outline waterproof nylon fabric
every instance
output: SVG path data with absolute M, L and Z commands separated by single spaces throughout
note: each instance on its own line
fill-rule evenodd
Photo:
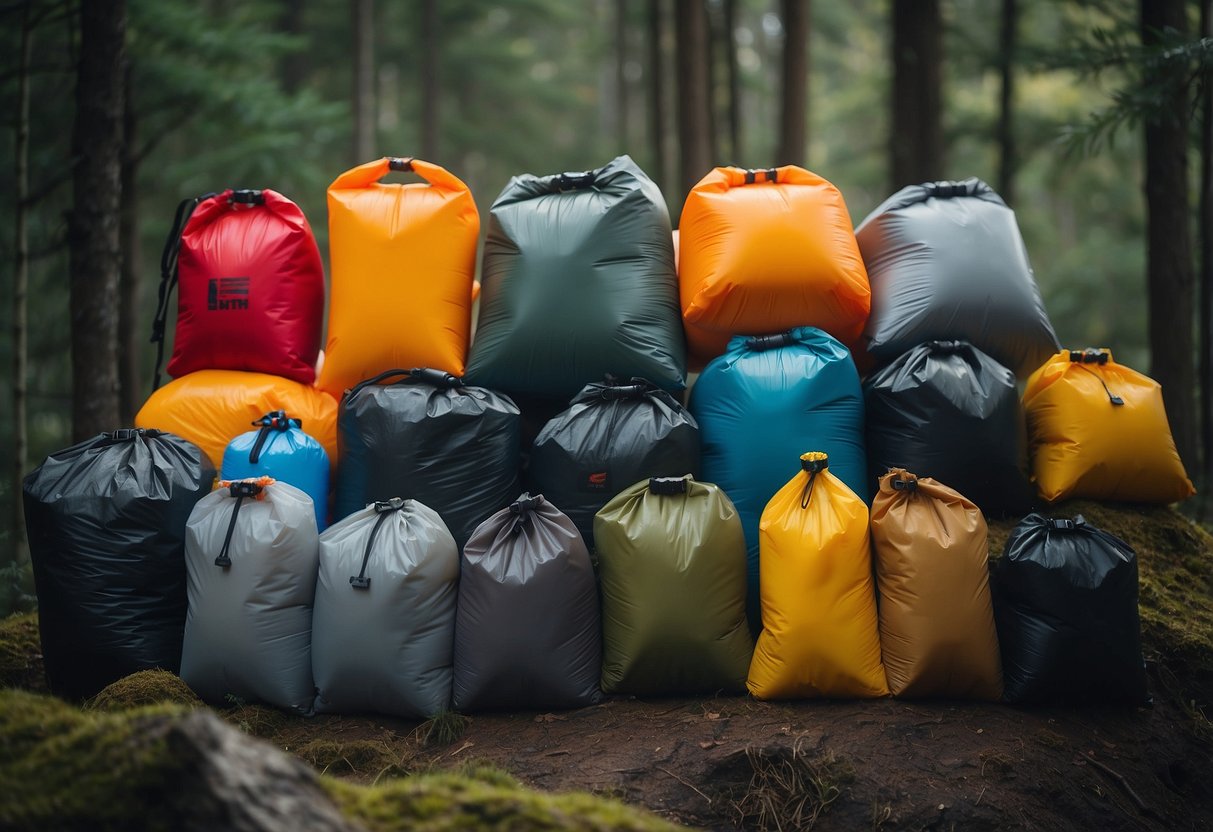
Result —
M 959 182 L 939 182 L 905 187 L 878 206 L 855 231 L 871 285 L 871 313 L 862 337 L 867 350 L 879 364 L 887 363 L 922 342 L 933 340 L 966 340 L 1024 379 L 1060 347 L 1039 293 L 1013 211 L 982 181 L 972 178 Z
M 324 270 L 314 235 L 302 211 L 293 201 L 270 189 L 260 190 L 261 202 L 254 204 L 234 202 L 231 189 L 199 202 L 182 234 L 178 259 L 178 309 L 174 349 L 166 371 L 176 378 L 201 370 L 220 369 L 275 374 L 310 386 L 316 377 L 314 369 L 321 341 L 325 296 Z
M 330 465 L 328 456 L 320 442 L 303 431 L 300 420 L 287 416 L 290 426 L 284 430 L 270 429 L 262 446 L 258 450 L 257 445 L 261 430 L 257 429 L 241 434 L 230 442 L 224 452 L 220 477 L 225 480 L 250 479 L 266 476 L 295 486 L 308 495 L 313 502 L 318 530 L 323 531 L 327 524 L 327 513 Z M 257 449 L 257 462 L 253 461 L 253 451 Z
M 1026 428 L 1014 373 L 966 342 L 931 341 L 913 348 L 864 381 L 867 453 L 872 481 L 878 479 L 891 468 L 904 468 L 953 488 L 991 515 L 1015 514 L 1026 510 L 1034 500 L 1028 477 Z
M 593 545 L 593 517 L 617 492 L 644 478 L 700 474 L 699 429 L 694 419 L 672 396 L 643 379 L 589 384 L 573 399 L 568 409 L 547 423 L 534 442 L 530 455 L 528 475 L 532 492 L 542 493 L 572 520 L 587 543 Z
M 770 501 L 761 519 L 761 567 L 762 629 L 749 669 L 746 687 L 759 699 L 879 697 L 889 695 L 882 663 L 875 594 L 872 580 L 868 507 L 840 480 L 827 469 L 814 475 L 811 491 L 807 491 L 811 474 L 801 470 Z
M 598 702 L 602 652 L 597 585 L 586 546 L 572 521 L 542 496 L 523 495 L 515 503 L 484 521 L 464 547 L 456 617 L 453 695 L 455 710 L 538 710 L 584 707 Z
M 870 291 L 866 269 L 857 244 L 843 196 L 837 188 L 818 175 L 793 165 L 776 168 L 773 180 L 768 171 L 749 171 L 735 167 L 718 167 L 701 179 L 688 194 L 680 219 L 680 296 L 692 353 L 705 359 L 721 353 L 719 334 L 774 334 L 796 326 L 814 325 L 850 345 L 859 338 L 870 310 Z
M 1082 516 L 1052 520 L 1031 513 L 1010 533 L 1002 559 L 995 563 L 990 576 L 1003 667 L 1006 701 L 1021 703 L 1068 702 L 1143 704 L 1147 698 L 1138 609 L 1138 564 L 1134 550 L 1123 541 L 1086 523 Z
M 189 602 L 181 662 L 181 677 L 202 700 L 216 706 L 229 704 L 229 697 L 268 704 L 302 713 L 312 712 L 314 689 L 310 656 L 313 605 L 318 564 L 318 536 L 311 499 L 296 487 L 264 478 L 259 496 L 242 498 L 234 527 L 231 522 L 238 498 L 231 495 L 231 486 L 222 486 L 198 502 L 188 521 L 185 546 Z M 217 564 L 230 526 L 233 530 L 226 552 L 232 563 L 226 568 Z
M 1041 496 L 1051 502 L 1074 497 L 1132 502 L 1169 503 L 1192 497 L 1195 491 L 1175 447 L 1158 382 L 1115 362 L 1110 351 L 1102 350 L 1083 352 L 1062 350 L 1028 379 L 1023 398 L 1031 447 L 1032 477 Z M 1113 395 L 1124 403 L 1118 406 L 1112 402 Z
M 409 718 L 428 718 L 450 708 L 452 665 L 459 559 L 455 542 L 437 512 L 412 499 L 369 505 L 331 527 L 320 539 L 320 566 L 313 623 L 313 670 L 317 688 L 316 711 L 330 713 L 378 713 Z M 350 580 L 361 575 L 370 581 L 364 588 L 356 588 Z M 367 557 L 367 546 L 373 533 L 375 538 Z
M 882 477 L 872 505 L 870 529 L 876 565 L 882 660 L 891 694 L 902 697 L 941 697 L 997 701 L 1002 697 L 1001 662 L 989 588 L 987 524 L 979 508 L 962 495 L 932 479 L 896 469 Z
M 462 385 L 457 378 L 438 386 L 400 371 L 393 384 L 363 386 L 343 398 L 338 419 L 342 459 L 335 491 L 334 516 L 341 519 L 371 502 L 399 496 L 417 500 L 438 512 L 461 548 L 481 521 L 512 502 L 520 491 L 520 412 L 510 398 L 482 388 Z
M 178 672 L 186 610 L 184 543 L 186 522 L 196 502 L 211 490 L 215 469 L 198 447 L 180 438 L 155 431 L 118 431 L 102 434 L 50 455 L 23 480 L 24 513 L 38 602 L 39 625 L 45 674 L 52 694 L 75 700 L 90 697 L 112 682 L 137 671 L 158 668 Z
M 442 167 L 417 159 L 409 159 L 407 168 L 426 182 L 403 184 L 379 182 L 392 170 L 392 160 L 384 157 L 349 170 L 338 177 L 328 189 L 330 263 L 332 279 L 326 358 L 316 385 L 336 396 L 363 379 L 394 367 L 431 366 L 460 376 L 464 373 L 471 323 L 472 298 L 480 218 L 468 186 Z
M 268 412 L 282 410 L 301 420 L 305 432 L 319 441 L 327 453 L 331 466 L 337 463 L 336 421 L 337 401 L 316 388 L 273 375 L 219 370 L 202 370 L 166 384 L 151 395 L 135 417 L 136 427 L 158 429 L 176 434 L 200 446 L 216 468 L 221 467 L 227 445 L 236 437 L 247 431 L 250 424 Z
M 570 398 L 584 386 L 609 374 L 644 377 L 671 391 L 685 387 L 686 361 L 668 212 L 660 190 L 629 157 L 623 156 L 598 169 L 581 174 L 513 177 L 492 206 L 484 253 L 479 321 L 467 374 L 470 383 L 517 393 Z
M 703 479 L 723 487 L 737 509 L 746 537 L 748 553 L 748 614 L 753 633 L 761 629 L 759 614 L 759 520 L 769 500 L 797 472 L 799 455 L 806 446 L 820 448 L 830 455 L 832 472 L 865 499 L 869 493 L 863 437 L 864 409 L 859 378 L 849 352 L 836 339 L 815 328 L 803 327 L 791 330 L 786 345 L 769 347 L 741 336 L 733 338 L 726 354 L 710 362 L 692 389 L 688 408 L 700 425 Z
M 642 696 L 742 691 L 753 645 L 745 619 L 745 572 L 744 539 L 737 513 L 720 487 L 684 476 L 686 493 L 654 494 L 648 480 L 634 484 L 612 499 L 594 519 L 601 584 L 603 633 L 602 689 L 608 693 L 630 693 Z

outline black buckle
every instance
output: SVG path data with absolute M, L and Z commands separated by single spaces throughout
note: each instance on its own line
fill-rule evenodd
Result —
M 752 336 L 747 339 L 745 343 L 746 347 L 752 350 L 761 351 L 782 347 L 795 343 L 792 332 L 787 332 L 771 335 Z
M 899 477 L 892 480 L 891 484 L 894 490 L 912 492 L 916 492 L 918 484 L 917 478 L 904 479 Z
M 649 479 L 649 489 L 651 493 L 659 495 L 668 495 L 685 494 L 687 491 L 687 480 L 682 477 L 654 477 Z
M 394 497 L 384 501 L 377 501 L 373 503 L 374 508 L 377 513 L 382 513 L 401 510 L 404 506 L 405 499 L 401 497 Z
M 555 177 L 555 182 L 558 191 L 562 192 L 567 191 L 587 188 L 593 186 L 596 178 L 593 171 L 587 171 L 583 172 L 567 172 L 560 174 Z
M 828 469 L 828 455 L 822 453 L 821 458 L 809 459 L 801 459 L 802 470 L 811 474 L 819 473 Z
M 240 498 L 255 497 L 262 492 L 263 487 L 260 483 L 249 480 L 233 481 L 229 486 L 229 490 L 230 496 Z
M 1066 518 L 1047 518 L 1045 522 L 1048 528 L 1058 531 L 1073 531 L 1081 528 L 1086 525 L 1085 519 L 1081 514 L 1072 519 Z
M 364 576 L 351 576 L 349 579 L 350 584 L 353 588 L 362 590 L 369 589 L 371 578 Z
M 389 157 L 388 162 L 389 170 L 400 172 L 413 172 L 413 157 Z
M 120 442 L 133 440 L 139 436 L 144 434 L 144 429 L 134 428 L 123 428 L 104 434 L 105 438 Z
M 229 204 L 261 205 L 264 204 L 264 198 L 263 191 L 259 189 L 241 189 L 239 190 L 233 190 L 228 199 Z
M 301 427 L 301 421 L 296 419 L 290 419 L 284 410 L 277 410 L 267 413 L 260 419 L 251 423 L 254 426 L 268 427 L 275 430 L 282 431 L 287 431 L 292 425 L 293 421 L 297 427 Z
M 531 511 L 539 507 L 542 500 L 542 495 L 537 495 L 533 496 L 528 492 L 524 492 L 518 499 L 509 506 L 510 512 L 514 515 L 521 516 L 526 512 Z
M 941 182 L 928 183 L 925 187 L 929 195 L 937 198 L 951 198 L 967 196 L 967 186 L 962 182 L 939 181 Z
M 1109 354 L 1106 349 L 1092 348 L 1088 348 L 1084 350 L 1070 350 L 1069 355 L 1070 361 L 1074 363 L 1106 365 L 1109 359 Z
M 441 370 L 430 368 L 412 368 L 409 372 L 410 377 L 423 381 L 437 387 L 444 387 L 453 388 L 463 385 L 463 379 Z

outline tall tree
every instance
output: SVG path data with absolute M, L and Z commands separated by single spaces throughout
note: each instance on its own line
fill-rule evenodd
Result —
M 22 9 L 20 42 L 18 57 L 14 149 L 14 251 L 15 255 L 12 303 L 12 319 L 13 359 L 12 370 L 13 464 L 10 485 L 13 513 L 10 557 L 12 562 L 20 562 L 27 546 L 21 495 L 28 454 L 27 408 L 28 376 L 28 296 L 30 256 L 28 227 L 30 112 L 30 80 L 34 23 L 31 0 Z
M 650 147 L 651 167 L 654 179 L 662 189 L 668 187 L 668 180 L 665 145 L 666 132 L 665 127 L 666 106 L 665 93 L 666 74 L 664 64 L 665 60 L 662 0 L 648 0 L 647 19 L 647 62 L 646 75 L 648 79 L 648 135 Z
M 139 207 L 137 180 L 139 160 L 137 123 L 130 62 L 124 67 L 124 83 L 123 150 L 121 160 L 121 183 L 122 197 L 120 222 L 121 262 L 119 297 L 119 356 L 120 422 L 124 425 L 132 425 L 145 391 L 141 383 L 140 362 L 146 334 L 140 316 L 142 247 L 140 242 Z
M 615 0 L 615 100 L 617 139 L 618 147 L 624 152 L 629 145 L 629 101 L 627 75 L 628 49 L 628 0 Z
M 738 0 L 724 0 L 723 6 L 724 20 L 724 29 L 723 46 L 725 53 L 728 81 L 728 123 L 731 155 L 735 164 L 745 164 L 741 102 L 740 74 L 735 40 L 737 28 L 737 12 Z
M 1192 313 L 1194 298 L 1192 255 L 1189 232 L 1188 171 L 1188 90 L 1183 78 L 1184 66 L 1163 63 L 1146 71 L 1146 82 L 1162 84 L 1168 101 L 1145 119 L 1145 190 L 1147 213 L 1147 307 L 1152 376 L 1161 384 L 1168 417 L 1180 456 L 1191 464 L 1195 463 L 1194 343 Z M 1169 33 L 1187 32 L 1187 0 L 1140 0 L 1140 32 L 1143 46 L 1162 44 Z M 1176 75 L 1172 78 L 1159 77 L 1159 73 Z
M 422 32 L 421 69 L 421 156 L 429 161 L 438 158 L 440 86 L 439 64 L 440 50 L 439 12 L 437 0 L 422 0 L 421 28 Z
M 892 13 L 892 122 L 890 142 L 892 189 L 938 179 L 944 170 L 943 157 L 941 69 L 942 59 L 942 23 L 939 0 L 893 0 Z
M 706 11 L 703 0 L 679 0 L 675 5 L 675 24 L 678 79 L 678 142 L 680 153 L 679 205 L 699 179 L 709 171 L 713 165 L 711 103 L 708 81 L 709 34 Z
M 289 95 L 294 95 L 301 88 L 306 73 L 308 57 L 302 48 L 294 48 L 283 55 L 279 62 L 280 81 L 283 91 Z M 304 0 L 278 0 L 281 4 L 279 22 L 279 29 L 283 34 L 296 38 L 301 37 L 304 30 Z
M 1009 205 L 1014 205 L 1014 181 L 1017 164 L 1014 123 L 1014 90 L 1018 19 L 1018 0 L 1002 0 L 998 60 L 1001 83 L 997 132 L 997 140 L 999 148 L 999 193 Z
M 784 35 L 781 82 L 780 127 L 776 163 L 805 166 L 807 106 L 809 11 L 809 0 L 782 0 L 781 5 Z
M 374 38 L 375 32 L 373 0 L 353 0 L 352 6 L 353 18 L 353 59 L 354 65 L 352 99 L 353 142 L 352 149 L 355 165 L 371 160 L 376 154 L 375 86 L 376 82 L 374 63 Z
M 69 217 L 69 254 L 72 378 L 72 432 L 76 441 L 120 426 L 118 370 L 118 295 L 121 261 L 119 228 L 123 137 L 126 0 L 80 0 L 80 44 L 75 101 L 76 109 L 72 135 L 73 157 L 73 202 Z
M 1213 489 L 1213 71 L 1205 67 L 1202 80 L 1201 112 L 1202 116 L 1200 147 L 1201 170 L 1200 175 L 1200 362 L 1202 477 L 1204 490 Z M 1200 29 L 1202 39 L 1213 39 L 1213 0 L 1201 0 Z

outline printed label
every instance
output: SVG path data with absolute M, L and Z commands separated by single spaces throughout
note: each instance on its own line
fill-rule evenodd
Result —
M 249 291 L 250 278 L 246 276 L 240 277 L 230 277 L 210 278 L 208 286 L 208 298 L 207 307 L 209 311 L 247 310 L 249 306 Z

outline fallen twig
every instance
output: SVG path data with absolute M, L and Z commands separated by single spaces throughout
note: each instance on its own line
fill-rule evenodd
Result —
M 694 791 L 706 800 L 710 806 L 713 800 L 698 788 L 683 778 L 663 767 L 658 767 L 658 769 Z
M 1114 779 L 1143 814 L 1153 815 L 1154 813 L 1133 789 L 1125 777 L 1094 757 L 1094 751 L 1085 754 L 1085 760 Z

